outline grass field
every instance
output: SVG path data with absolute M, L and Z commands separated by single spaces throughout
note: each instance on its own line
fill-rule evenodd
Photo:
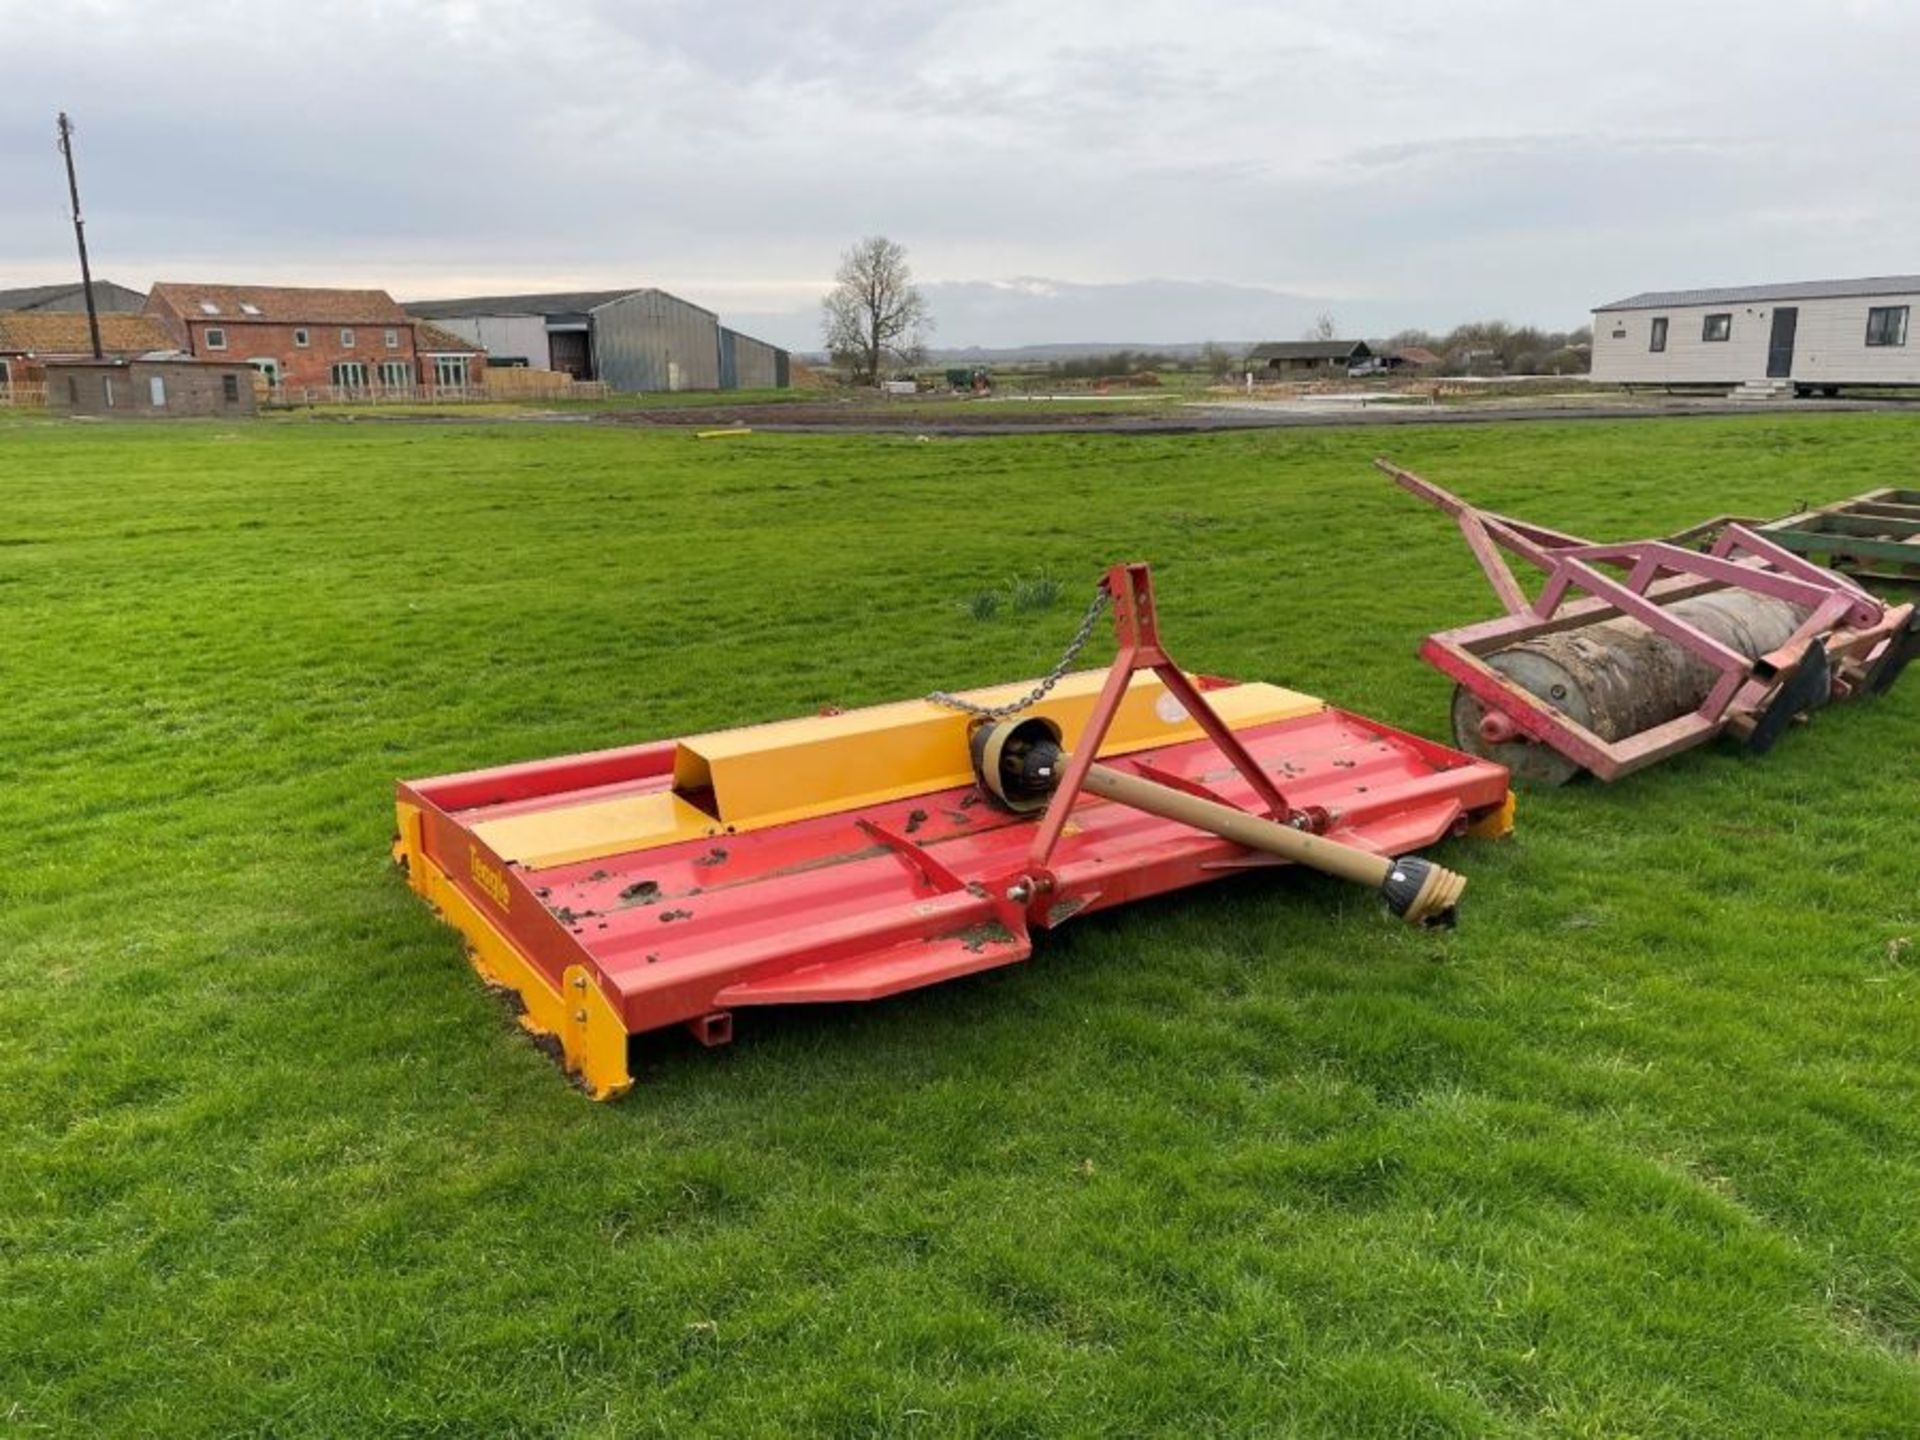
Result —
M 577 426 L 7 424 L 0 432 L 0 1173 L 0 1435 L 743 1435 L 1910 1436 L 1920 1425 L 1920 676 L 1883 701 L 1831 710 L 1761 763 L 1703 751 L 1624 783 L 1524 796 L 1514 838 L 1438 852 L 1473 880 L 1457 934 L 1396 928 L 1369 898 L 1302 874 L 1245 879 L 1064 928 L 1025 966 L 869 1007 L 751 1014 L 724 1052 L 672 1038 L 644 1048 L 635 1093 L 614 1107 L 586 1103 L 518 1030 L 386 862 L 392 780 L 1028 675 L 1050 664 L 1104 561 L 1153 559 L 1168 640 L 1187 665 L 1284 682 L 1431 735 L 1445 733 L 1447 688 L 1411 656 L 1424 630 L 1486 614 L 1491 601 L 1454 532 L 1367 467 L 1376 447 L 1483 502 L 1572 530 L 1622 536 L 1911 481 L 1920 426 L 1904 416 L 1855 415 L 1169 437 L 738 438 Z M 973 620 L 961 604 L 979 589 L 1043 571 L 1071 582 L 1053 611 Z
M 297 406 L 274 415 L 279 422 L 343 422 L 406 419 L 489 421 L 563 415 L 574 418 L 658 416 L 663 423 L 698 424 L 706 411 L 718 417 L 713 423 L 725 426 L 738 416 L 763 425 L 785 423 L 787 410 L 816 425 L 828 416 L 848 425 L 866 420 L 974 422 L 991 421 L 1001 412 L 1068 416 L 1152 414 L 1176 409 L 1195 398 L 1191 390 L 1173 389 L 1031 395 L 1007 390 L 985 398 L 936 391 L 913 397 L 888 397 L 873 391 L 794 389 L 789 390 L 620 394 L 592 400 L 534 399 L 464 402 L 329 403 Z
M 544 413 L 583 414 L 730 408 L 741 405 L 771 405 L 800 403 L 821 398 L 818 391 L 784 389 L 677 392 L 614 393 L 596 399 L 532 398 L 468 401 L 366 403 L 324 403 L 296 405 L 281 413 L 279 419 L 419 417 L 484 418 Z

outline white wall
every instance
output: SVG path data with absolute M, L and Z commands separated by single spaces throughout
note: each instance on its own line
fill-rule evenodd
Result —
M 436 318 L 432 323 L 472 343 L 501 360 L 519 358 L 535 369 L 550 369 L 551 357 L 544 316 L 507 315 Z
M 1593 380 L 1629 384 L 1733 384 L 1766 377 L 1774 303 L 1760 302 L 1651 310 L 1595 311 L 1592 374 Z M 1792 301 L 1799 310 L 1791 379 L 1799 383 L 1920 384 L 1920 294 Z M 1868 348 L 1865 338 L 1868 309 L 1885 305 L 1910 305 L 1908 345 Z M 1732 314 L 1731 337 L 1723 343 L 1702 340 L 1704 316 L 1718 312 Z M 1651 322 L 1662 314 L 1669 320 L 1667 347 L 1663 353 L 1649 352 Z
M 1920 333 L 1913 328 L 1920 319 L 1920 295 L 1901 295 L 1801 303 L 1795 349 L 1793 379 L 1816 382 L 1920 384 Z M 1903 346 L 1867 347 L 1864 340 L 1869 307 L 1904 305 L 1909 307 L 1907 344 Z

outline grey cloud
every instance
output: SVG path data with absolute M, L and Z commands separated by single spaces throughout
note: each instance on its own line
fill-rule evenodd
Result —
M 1625 157 L 1664 152 L 1710 156 L 1763 148 L 1767 142 L 1757 138 L 1744 139 L 1648 135 L 1611 136 L 1598 134 L 1521 134 L 1513 135 L 1465 135 L 1433 139 L 1408 140 L 1357 148 L 1342 155 L 1341 164 L 1364 168 L 1384 167 L 1472 159 L 1545 156 L 1604 151 Z
M 0 0 L 0 280 L 55 278 L 71 267 L 51 118 L 62 105 L 76 112 L 93 235 L 104 273 L 139 284 L 182 266 L 238 278 L 381 283 L 423 294 L 472 280 L 609 285 L 673 276 L 692 297 L 750 295 L 774 281 L 792 303 L 778 324 L 812 334 L 810 298 L 850 239 L 878 230 L 907 243 L 923 278 L 946 282 L 942 337 L 1008 344 L 991 326 L 1073 325 L 1071 339 L 1160 340 L 1223 333 L 1221 305 L 1241 305 L 1271 334 L 1303 304 L 1436 326 L 1475 313 L 1574 324 L 1596 299 L 1654 286 L 1910 268 L 1916 202 L 1887 177 L 1908 173 L 1920 99 L 1905 74 L 1920 37 L 1920 10 L 1895 4 L 1625 3 L 1583 7 L 1464 0 L 1444 11 L 1283 3 L 1144 4 L 830 0 L 803 7 L 717 0 L 583 0 L 564 6 L 345 0 L 320 9 Z M 1061 277 L 1071 307 L 960 282 L 1015 274 Z M 1138 280 L 1154 275 L 1219 282 L 1189 289 Z

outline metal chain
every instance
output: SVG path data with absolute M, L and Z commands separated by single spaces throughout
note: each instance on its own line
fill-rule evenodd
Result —
M 1026 710 L 1044 698 L 1064 677 L 1089 641 L 1094 630 L 1112 598 L 1104 580 L 1096 586 L 1096 592 L 1075 632 L 1055 666 L 1027 693 L 1010 702 L 996 706 L 983 706 L 943 691 L 931 692 L 925 697 L 929 702 L 967 713 L 985 721 L 1001 720 Z

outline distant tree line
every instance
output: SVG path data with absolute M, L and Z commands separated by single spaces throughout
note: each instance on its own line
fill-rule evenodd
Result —
M 1091 379 L 1128 376 L 1140 373 L 1179 368 L 1182 362 L 1172 354 L 1143 350 L 1120 349 L 1106 354 L 1095 354 L 1049 362 L 1047 369 L 1050 375 L 1062 379 Z
M 1547 331 L 1497 320 L 1461 324 L 1443 335 L 1418 329 L 1405 329 L 1381 341 L 1369 341 L 1371 348 L 1383 353 L 1415 347 L 1427 349 L 1442 358 L 1437 372 L 1450 375 L 1570 375 L 1587 373 L 1590 365 L 1592 332 L 1587 325 L 1567 332 Z
M 1427 349 L 1440 359 L 1423 374 L 1496 376 L 1585 374 L 1590 366 L 1591 328 L 1585 326 L 1569 331 L 1552 331 L 1495 320 L 1462 324 L 1443 334 L 1408 328 L 1383 339 L 1368 338 L 1369 348 L 1382 355 L 1411 348 Z M 1224 380 L 1236 378 L 1247 368 L 1245 348 L 1209 341 L 1193 353 L 1124 349 L 1047 362 L 1046 375 L 1061 380 L 1089 380 L 1130 376 L 1150 372 L 1196 371 Z M 1335 339 L 1333 318 L 1323 314 L 1305 338 Z

